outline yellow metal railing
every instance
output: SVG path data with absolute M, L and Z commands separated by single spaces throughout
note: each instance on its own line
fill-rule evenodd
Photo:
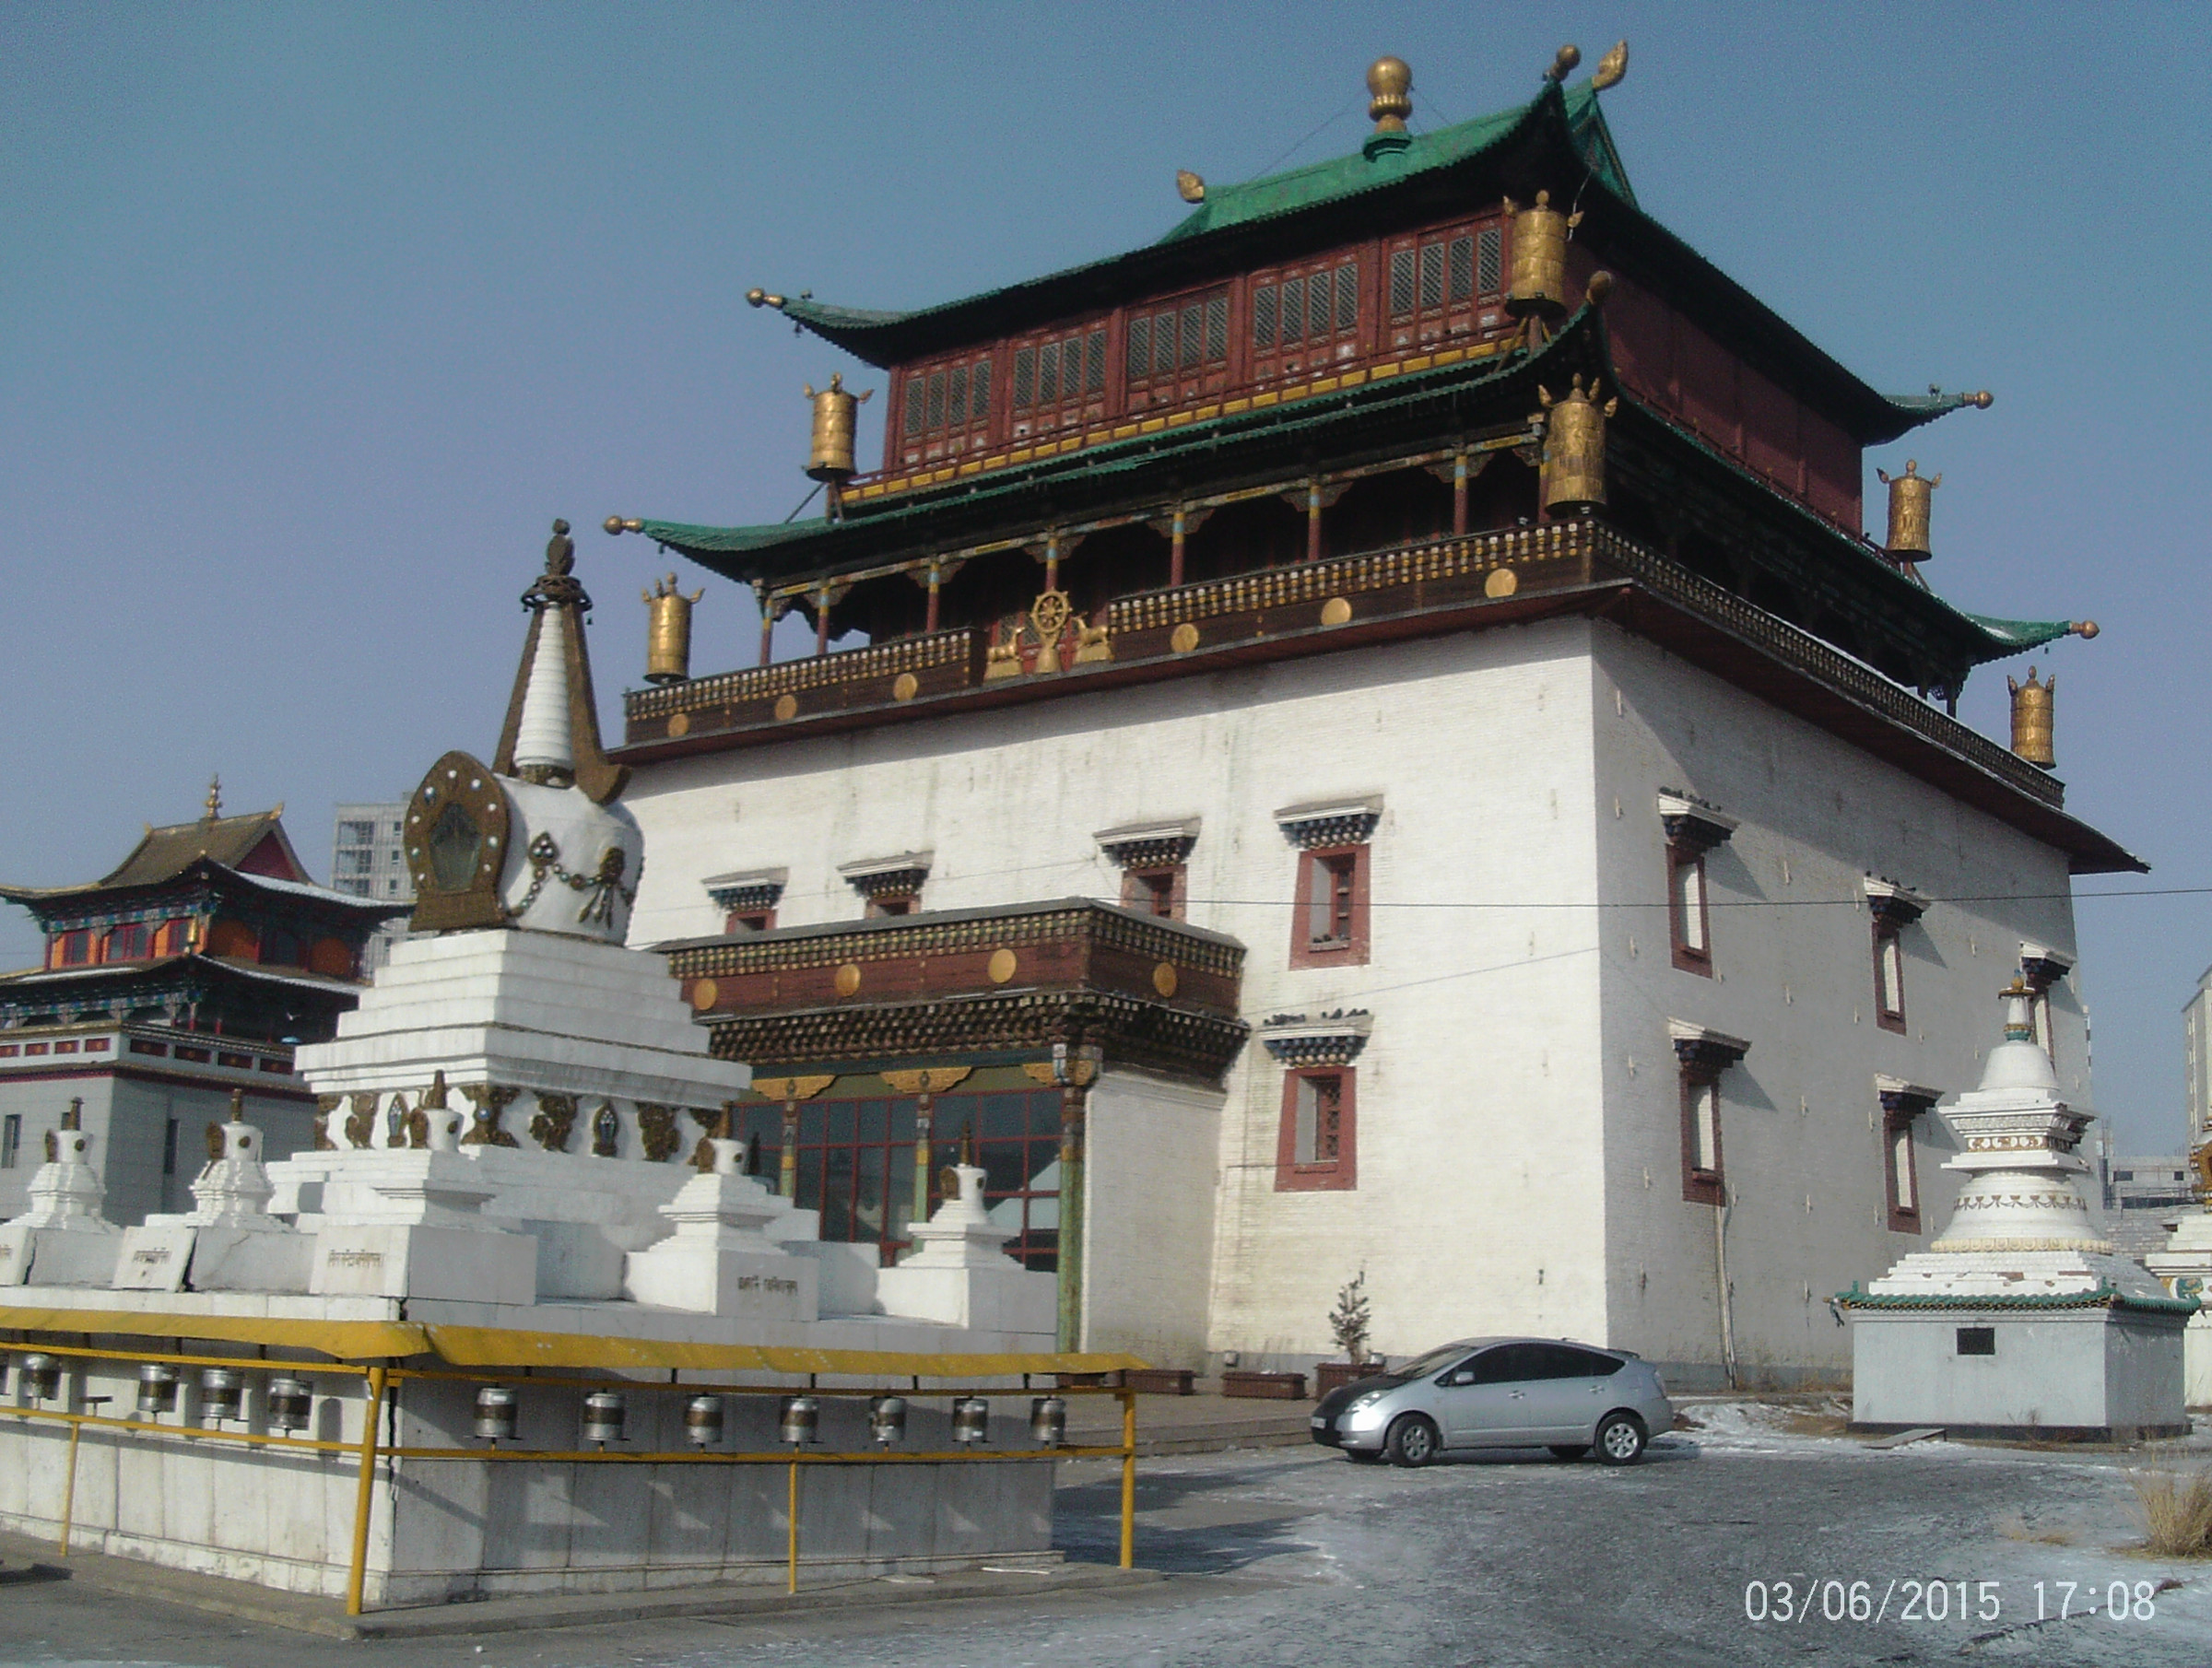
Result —
M 1033 1462 L 1042 1459 L 1118 1457 L 1121 1461 L 1120 1567 L 1135 1567 L 1135 1391 L 1111 1385 L 1061 1385 L 1054 1395 L 1113 1395 L 1122 1406 L 1122 1441 L 1117 1445 L 1060 1444 L 1018 1450 L 769 1451 L 552 1450 L 498 1447 L 432 1447 L 384 1443 L 377 1438 L 386 1396 L 396 1383 L 410 1380 L 489 1385 L 516 1378 L 515 1371 L 416 1369 L 376 1365 L 154 1353 L 41 1342 L 26 1350 L 63 1358 L 223 1368 L 275 1375 L 309 1373 L 366 1380 L 361 1436 L 352 1440 L 227 1429 L 22 1405 L 0 1406 L 0 1416 L 66 1424 L 70 1436 L 58 1548 L 66 1556 L 71 1540 L 78 1441 L 86 1427 L 173 1439 L 235 1443 L 287 1451 L 358 1454 L 359 1476 L 347 1579 L 346 1613 L 362 1615 L 375 1474 L 379 1461 L 788 1466 L 786 1592 L 797 1592 L 802 1468 L 810 1466 Z M 1034 1394 L 1035 1386 L 998 1386 L 921 1388 L 919 1374 L 899 1386 L 822 1388 L 813 1383 L 776 1386 L 541 1374 L 524 1367 L 522 1381 L 534 1387 L 618 1389 L 626 1393 L 780 1397 L 803 1392 L 818 1399 L 858 1400 L 886 1395 L 984 1398 Z M 934 1366 L 953 1357 L 929 1357 Z

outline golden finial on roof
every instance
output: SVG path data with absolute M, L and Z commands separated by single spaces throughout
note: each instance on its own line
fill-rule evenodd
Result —
M 1561 84 L 1581 62 L 1579 47 L 1571 43 L 1559 46 L 1553 64 L 1546 73 L 1545 79 Z
M 1206 196 L 1206 183 L 1202 176 L 1189 170 L 1177 170 L 1176 180 L 1178 194 L 1184 202 L 1194 204 L 1203 203 Z
M 758 288 L 747 290 L 746 298 L 750 305 L 756 308 L 766 306 L 781 310 L 784 306 L 785 297 L 771 293 Z
M 1592 83 L 1594 89 L 1602 90 L 1618 84 L 1625 76 L 1630 55 L 1629 43 L 1623 39 L 1603 55 L 1594 74 Z
M 1377 133 L 1405 133 L 1406 118 L 1412 112 L 1410 94 L 1413 72 L 1401 58 L 1387 54 L 1376 60 L 1367 72 L 1366 83 L 1371 94 L 1369 112 Z
M 212 822 L 219 818 L 221 807 L 219 773 L 211 777 L 210 786 L 204 805 L 204 821 Z

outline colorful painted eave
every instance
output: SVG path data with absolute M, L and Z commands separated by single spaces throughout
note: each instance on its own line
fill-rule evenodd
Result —
M 1639 206 L 1592 84 L 1567 89 L 1548 82 L 1530 103 L 1425 134 L 1408 134 L 1403 147 L 1378 147 L 1246 182 L 1208 187 L 1206 199 L 1157 241 L 1121 254 L 931 307 L 907 311 L 854 309 L 793 295 L 778 304 L 794 322 L 866 363 L 885 368 L 1229 276 L 1275 258 L 1289 256 L 1465 204 L 1479 170 L 1548 179 L 1545 158 L 1584 172 L 1576 201 L 1622 248 L 1667 278 L 1670 297 L 1776 370 L 1779 382 L 1802 388 L 1865 445 L 1884 444 L 1969 401 L 1965 394 L 1887 396 L 1877 392 Z

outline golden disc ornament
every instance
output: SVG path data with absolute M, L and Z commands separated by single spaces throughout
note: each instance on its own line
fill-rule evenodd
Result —
M 838 968 L 835 977 L 835 987 L 839 995 L 850 997 L 859 990 L 862 981 L 862 971 L 857 964 L 846 963 Z
M 1018 969 L 1018 957 L 1013 950 L 1003 946 L 994 950 L 988 960 L 986 973 L 992 983 L 1004 985 L 1014 977 Z

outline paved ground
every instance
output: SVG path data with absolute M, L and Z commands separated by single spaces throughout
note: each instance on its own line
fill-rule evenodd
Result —
M 1318 1662 L 1609 1664 L 2007 1662 L 2195 1668 L 2212 1656 L 2212 1568 L 2136 1556 L 2131 1466 L 2212 1460 L 2203 1438 L 2183 1452 L 2079 1455 L 1936 1443 L 1880 1452 L 1844 1439 L 1798 1434 L 1780 1409 L 1700 1408 L 1709 1427 L 1662 1439 L 1644 1466 L 1624 1472 L 1513 1455 L 1413 1472 L 1352 1465 L 1319 1450 L 1277 1448 L 1148 1460 L 1141 1486 L 1140 1556 L 1171 1579 L 1137 1587 L 770 1618 L 677 1620 L 485 1638 L 351 1644 L 261 1629 L 142 1601 L 106 1600 L 62 1582 L 0 1584 L 0 1663 L 125 1662 L 319 1668 L 327 1662 L 698 1668 L 835 1664 L 864 1668 L 1015 1668 L 1023 1664 L 1309 1664 Z M 1073 1559 L 1111 1557 L 1115 1493 L 1112 1466 L 1087 1462 L 1064 1467 L 1063 1544 Z M 2124 1592 L 2128 1617 L 2108 1614 Z

